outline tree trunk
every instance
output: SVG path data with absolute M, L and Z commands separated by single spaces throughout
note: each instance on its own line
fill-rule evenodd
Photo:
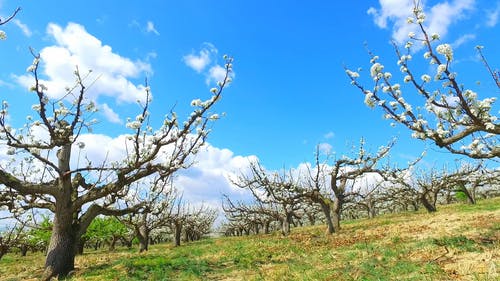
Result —
M 28 247 L 27 245 L 21 245 L 20 248 L 20 253 L 22 257 L 25 257 L 27 253 L 29 248 Z
M 429 198 L 425 195 L 427 194 L 423 194 L 421 197 L 421 201 L 423 205 L 429 213 L 435 212 L 437 211 L 435 203 L 433 200 L 429 200 Z
M 115 236 L 112 236 L 110 244 L 109 251 L 114 251 L 115 249 L 116 242 L 118 241 L 119 237 Z
M 476 204 L 475 195 L 474 197 L 474 192 L 470 192 L 466 187 L 464 184 L 460 184 L 459 187 L 459 191 L 461 191 L 466 195 L 467 199 L 470 204 Z
M 264 232 L 265 234 L 269 234 L 270 230 L 270 225 L 271 221 L 265 221 L 264 224 Z
M 335 198 L 334 202 L 333 203 L 332 221 L 335 232 L 338 232 L 340 229 L 341 211 L 342 213 L 343 200 L 339 198 Z
M 9 247 L 4 245 L 0 245 L 0 261 L 1 259 L 8 251 Z M 0 238 L 0 243 L 1 241 L 1 236 Z
M 51 277 L 57 276 L 62 277 L 67 276 L 74 268 L 74 263 L 75 257 L 77 236 L 76 238 L 77 231 L 71 223 L 72 221 L 72 216 L 71 212 L 57 212 L 54 219 L 51 238 L 46 258 L 45 266 L 44 279 L 49 281 Z
M 76 254 L 79 255 L 83 255 L 84 252 L 84 248 L 86 241 L 85 239 L 79 239 L 79 241 L 76 248 Z
M 55 211 L 51 237 L 47 253 L 45 264 L 44 280 L 49 280 L 57 275 L 60 279 L 66 277 L 74 268 L 76 250 L 76 246 L 81 237 L 78 224 L 73 224 L 75 214 L 72 208 L 72 201 L 77 195 L 76 190 L 73 190 L 70 171 L 71 143 L 63 145 L 57 152 L 58 164 L 59 169 L 58 188 L 59 192 L 56 197 Z
M 176 246 L 176 247 L 181 245 L 181 239 L 182 229 L 182 225 L 179 223 L 175 223 L 174 226 L 174 246 Z
M 136 235 L 139 241 L 140 245 L 140 247 L 139 252 L 143 252 L 148 250 L 149 242 L 149 230 L 144 226 L 142 226 L 137 229 L 136 230 Z
M 253 228 L 254 228 L 254 232 L 255 234 L 259 234 L 260 228 L 259 229 L 259 224 L 258 223 L 254 223 Z
M 335 231 L 335 230 L 331 215 L 331 210 L 330 206 L 326 203 L 321 203 L 321 207 L 324 214 L 327 225 L 327 230 L 329 234 L 333 234 Z
M 290 234 L 290 227 L 292 220 L 293 213 L 286 213 L 285 217 L 281 219 L 282 233 L 282 234 L 286 236 L 286 235 Z

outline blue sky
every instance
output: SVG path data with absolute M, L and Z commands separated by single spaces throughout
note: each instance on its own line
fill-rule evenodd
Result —
M 391 127 L 380 110 L 365 107 L 363 95 L 350 84 L 342 66 L 369 69 L 369 58 L 363 43 L 396 69 L 395 54 L 389 42 L 392 37 L 402 42 L 408 28 L 402 24 L 411 13 L 406 7 L 413 1 L 382 0 L 378 1 L 231 1 L 227 0 L 209 1 L 26 1 L 0 0 L 0 15 L 3 19 L 18 6 L 23 7 L 13 23 L 0 27 L 7 33 L 7 40 L 0 42 L 0 99 L 9 101 L 15 127 L 23 124 L 34 100 L 26 90 L 26 67 L 31 64 L 30 46 L 53 60 L 45 68 L 52 78 L 70 76 L 76 62 L 99 73 L 112 72 L 109 77 L 103 76 L 94 94 L 101 111 L 97 116 L 101 123 L 94 128 L 94 133 L 114 138 L 128 132 L 124 124 L 127 117 L 135 117 L 139 109 L 135 103 L 147 76 L 150 83 L 154 98 L 151 113 L 158 123 L 165 113 L 173 107 L 181 116 L 189 114 L 191 100 L 209 96 L 224 54 L 234 56 L 234 83 L 228 88 L 216 110 L 227 115 L 216 123 L 209 137 L 209 149 L 199 159 L 200 166 L 184 173 L 183 184 L 193 186 L 192 200 L 220 200 L 220 192 L 235 193 L 221 177 L 226 172 L 241 168 L 249 156 L 258 157 L 267 168 L 295 167 L 303 162 L 312 161 L 316 144 L 339 154 L 345 153 L 363 137 L 372 151 L 385 144 L 395 135 L 399 140 L 391 155 L 394 161 L 403 163 L 419 155 L 426 145 L 421 141 L 412 139 L 409 132 L 401 127 Z M 498 50 L 500 1 L 470 0 L 428 1 L 424 1 L 429 23 L 441 34 L 441 40 L 453 44 L 456 60 L 454 66 L 467 83 L 483 82 L 477 90 L 485 96 L 498 94 L 477 58 L 474 46 L 485 45 L 484 52 L 493 66 L 500 64 L 500 54 Z M 427 163 L 442 162 L 456 158 L 428 143 Z M 64 52 L 72 54 L 71 59 L 65 59 Z M 65 81 L 54 81 L 53 88 Z

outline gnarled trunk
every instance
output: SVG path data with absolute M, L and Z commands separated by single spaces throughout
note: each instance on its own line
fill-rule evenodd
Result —
M 139 241 L 140 245 L 140 247 L 139 252 L 143 252 L 148 250 L 149 242 L 149 231 L 146 226 L 143 225 L 137 228 L 136 229 L 136 235 Z
M 26 245 L 24 244 L 20 246 L 20 253 L 22 257 L 25 257 L 28 251 L 29 247 Z
M 344 198 L 341 196 L 337 196 L 339 197 L 336 197 L 333 203 L 332 214 L 332 221 L 335 232 L 338 232 L 340 229 L 340 224 L 342 208 L 344 203 Z
M 281 219 L 282 234 L 286 236 L 286 235 L 290 234 L 290 228 L 292 220 L 293 213 L 289 212 L 287 212 L 284 218 Z
M 436 206 L 436 202 L 435 197 L 431 198 L 429 198 L 427 193 L 424 193 L 420 198 L 423 205 L 429 213 L 436 212 L 437 210 Z
M 72 224 L 72 216 L 71 212 L 57 212 L 55 216 L 52 231 L 52 233 L 46 257 L 44 277 L 46 281 L 52 277 L 57 276 L 61 277 L 66 276 L 74 269 L 74 265 L 76 250 L 76 246 L 79 236 L 77 239 L 77 229 L 74 228 Z
M 182 228 L 182 224 L 177 222 L 175 223 L 174 224 L 174 246 L 176 246 L 176 247 L 181 245 L 181 240 Z
M 321 203 L 321 207 L 324 214 L 327 225 L 327 230 L 329 234 L 331 234 L 335 233 L 335 230 L 331 215 L 331 210 L 330 205 L 329 205 L 325 203 Z

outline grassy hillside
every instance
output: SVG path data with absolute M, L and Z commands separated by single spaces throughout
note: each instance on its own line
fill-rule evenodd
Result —
M 341 232 L 330 236 L 326 235 L 324 225 L 292 229 L 292 234 L 286 238 L 279 234 L 209 239 L 174 248 L 169 245 L 154 245 L 148 253 L 138 254 L 136 250 L 119 250 L 115 252 L 90 252 L 77 258 L 77 269 L 71 280 L 500 280 L 500 198 L 481 201 L 476 205 L 458 205 L 442 206 L 435 215 L 422 212 L 382 216 L 369 220 L 345 221 Z M 9 254 L 0 261 L 0 280 L 28 280 L 41 276 L 44 257 L 40 254 L 32 254 L 23 258 Z

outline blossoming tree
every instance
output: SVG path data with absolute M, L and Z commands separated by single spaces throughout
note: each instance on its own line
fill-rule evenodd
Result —
M 240 172 L 236 180 L 231 180 L 233 184 L 240 188 L 250 190 L 255 200 L 262 205 L 272 206 L 273 212 L 277 217 L 281 225 L 281 230 L 283 235 L 290 235 L 290 226 L 296 213 L 300 208 L 300 202 L 302 199 L 302 195 L 296 192 L 299 182 L 299 178 L 289 171 L 275 172 L 268 172 L 258 161 L 250 163 L 250 176 Z
M 12 20 L 18 14 L 21 9 L 19 6 L 13 13 L 12 15 L 3 20 L 0 17 L 0 26 L 5 24 Z M 0 40 L 5 40 L 7 37 L 6 33 L 2 30 L 0 30 Z
M 336 159 L 330 166 L 326 163 L 320 163 L 319 154 L 319 148 L 316 153 L 315 164 L 315 168 L 308 168 L 308 172 L 305 176 L 302 184 L 295 190 L 302 196 L 321 206 L 327 225 L 327 229 L 328 233 L 332 234 L 340 230 L 340 223 L 343 211 L 347 203 L 353 200 L 353 197 L 363 193 L 359 184 L 360 181 L 369 177 L 373 177 L 381 181 L 386 177 L 386 174 L 394 173 L 395 169 L 380 163 L 385 159 L 387 159 L 395 141 L 391 141 L 387 146 L 381 146 L 376 153 L 368 153 L 365 149 L 364 144 L 364 140 L 362 139 L 355 157 L 350 157 L 343 155 L 340 159 Z
M 167 181 L 159 178 L 141 181 L 136 183 L 134 194 L 129 194 L 124 202 L 125 206 L 136 205 L 142 202 L 144 205 L 143 211 L 139 212 L 130 213 L 118 219 L 131 229 L 139 241 L 140 247 L 139 252 L 147 251 L 149 246 L 150 236 L 153 230 L 167 226 L 169 222 L 169 209 L 172 208 L 177 196 L 177 191 Z
M 27 70 L 33 75 L 34 83 L 30 90 L 35 94 L 37 102 L 32 107 L 36 117 L 29 117 L 23 128 L 13 129 L 9 124 L 8 102 L 3 100 L 0 110 L 0 145 L 13 157 L 11 162 L 2 165 L 0 172 L 0 206 L 7 207 L 10 212 L 19 215 L 30 209 L 44 209 L 53 213 L 53 222 L 52 235 L 46 257 L 44 278 L 49 279 L 54 276 L 64 276 L 74 269 L 74 261 L 77 244 L 94 218 L 99 215 L 121 215 L 139 210 L 145 206 L 140 203 L 124 208 L 117 208 L 117 204 L 133 189 L 129 188 L 133 183 L 150 176 L 168 178 L 178 170 L 190 165 L 190 156 L 196 153 L 204 143 L 209 132 L 210 122 L 217 119 L 218 115 L 211 113 L 211 109 L 220 99 L 223 91 L 230 81 L 230 76 L 232 69 L 232 59 L 226 56 L 225 77 L 216 87 L 211 89 L 211 96 L 204 101 L 197 99 L 192 102 L 193 111 L 185 121 L 181 122 L 175 112 L 167 113 L 158 129 L 153 129 L 149 122 L 150 118 L 148 109 L 151 99 L 149 86 L 145 88 L 146 101 L 141 103 L 142 110 L 136 118 L 126 124 L 131 131 L 123 141 L 127 152 L 120 161 L 105 160 L 101 163 L 91 163 L 89 159 L 85 165 L 77 164 L 74 155 L 85 149 L 85 145 L 80 139 L 82 132 L 96 124 L 91 118 L 97 110 L 92 100 L 87 98 L 86 75 L 82 75 L 77 69 L 74 73 L 76 82 L 74 87 L 67 88 L 65 98 L 58 100 L 49 99 L 49 90 L 43 83 L 39 73 L 40 57 L 36 55 L 33 63 Z
M 370 51 L 371 61 L 370 75 L 373 80 L 374 86 L 368 87 L 362 84 L 359 72 L 353 71 L 346 68 L 346 72 L 352 82 L 365 96 L 365 103 L 370 107 L 380 107 L 385 113 L 385 117 L 405 126 L 413 132 L 412 136 L 421 140 L 430 139 L 438 146 L 444 148 L 453 153 L 459 154 L 478 159 L 497 159 L 500 155 L 500 147 L 498 141 L 500 125 L 496 111 L 493 107 L 497 97 L 481 97 L 471 88 L 467 88 L 460 81 L 454 69 L 454 54 L 451 45 L 439 43 L 440 37 L 437 33 L 429 34 L 425 24 L 425 14 L 421 6 L 415 5 L 413 11 L 413 16 L 408 18 L 407 23 L 416 25 L 419 34 L 411 31 L 408 35 L 409 39 L 403 49 L 393 42 L 404 84 L 395 82 L 391 73 L 384 70 L 384 66 L 376 55 Z M 429 62 L 434 73 L 419 73 L 412 64 L 412 54 L 417 55 L 414 51 L 417 44 L 423 44 L 425 51 L 422 57 Z M 492 69 L 483 55 L 481 46 L 476 46 L 477 50 L 480 57 L 496 86 L 500 89 L 500 81 L 499 72 Z M 422 103 L 416 108 L 407 101 L 413 98 L 402 93 L 412 88 L 422 99 Z

